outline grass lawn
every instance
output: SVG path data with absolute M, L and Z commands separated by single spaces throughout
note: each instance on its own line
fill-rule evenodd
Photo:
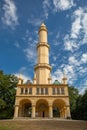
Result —
M 43 120 L 41 119 L 37 119 L 31 120 L 33 119 L 29 120 L 31 119 L 23 119 L 21 120 L 0 120 L 0 130 L 87 130 L 87 122 L 85 121 L 80 121 L 64 120 L 45 120 L 47 119 Z

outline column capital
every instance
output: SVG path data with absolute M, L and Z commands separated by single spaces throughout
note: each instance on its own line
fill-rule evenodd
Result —
M 32 103 L 32 107 L 35 107 L 37 105 L 33 104 Z
M 19 107 L 19 105 L 14 105 L 15 107 Z
M 36 101 L 32 100 L 31 104 L 32 102 L 32 106 L 36 106 Z
M 66 109 L 67 108 L 69 107 L 70 109 L 70 105 L 66 105 Z
M 49 104 L 49 107 L 52 107 L 52 104 Z

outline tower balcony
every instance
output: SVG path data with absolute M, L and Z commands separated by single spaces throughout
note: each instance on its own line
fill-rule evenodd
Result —
M 34 66 L 34 70 L 36 70 L 38 68 L 49 68 L 47 69 L 52 70 L 52 68 L 49 64 L 43 63 L 39 64 L 38 64 Z
M 41 46 L 47 46 L 45 47 L 50 48 L 49 44 L 46 42 L 41 42 L 37 44 L 37 49 Z
M 35 97 L 40 96 L 54 96 L 52 97 L 57 96 L 68 96 L 68 92 L 67 89 L 68 89 L 67 85 L 62 85 L 64 84 L 58 85 L 52 85 L 54 84 L 50 85 L 34 85 L 30 84 L 32 85 L 18 85 L 17 91 L 17 95 L 15 96 L 37 96 Z

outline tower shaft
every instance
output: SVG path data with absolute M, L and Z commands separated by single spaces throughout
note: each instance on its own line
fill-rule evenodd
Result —
M 35 82 L 33 83 L 38 84 L 50 84 L 51 79 L 50 76 L 50 72 L 52 68 L 51 67 L 49 64 L 49 46 L 47 40 L 47 32 L 48 34 L 46 26 L 45 27 L 44 23 L 42 23 L 39 30 L 38 35 L 39 33 L 39 42 L 37 46 L 37 64 L 34 69 L 35 71 L 34 80 Z

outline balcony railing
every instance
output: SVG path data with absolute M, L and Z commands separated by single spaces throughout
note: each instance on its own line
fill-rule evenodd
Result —
M 21 95 L 26 96 L 24 95 L 34 96 L 38 96 L 36 95 L 40 96 L 38 95 L 43 96 L 47 96 L 47 95 L 51 96 L 55 96 L 62 95 L 60 96 L 64 95 L 68 95 L 66 88 L 67 90 L 67 86 L 61 87 L 58 86 L 54 87 L 40 87 L 36 86 L 38 87 L 33 86 L 35 87 L 32 87 L 28 86 L 30 87 L 23 86 L 19 86 L 17 90 L 17 95 Z

